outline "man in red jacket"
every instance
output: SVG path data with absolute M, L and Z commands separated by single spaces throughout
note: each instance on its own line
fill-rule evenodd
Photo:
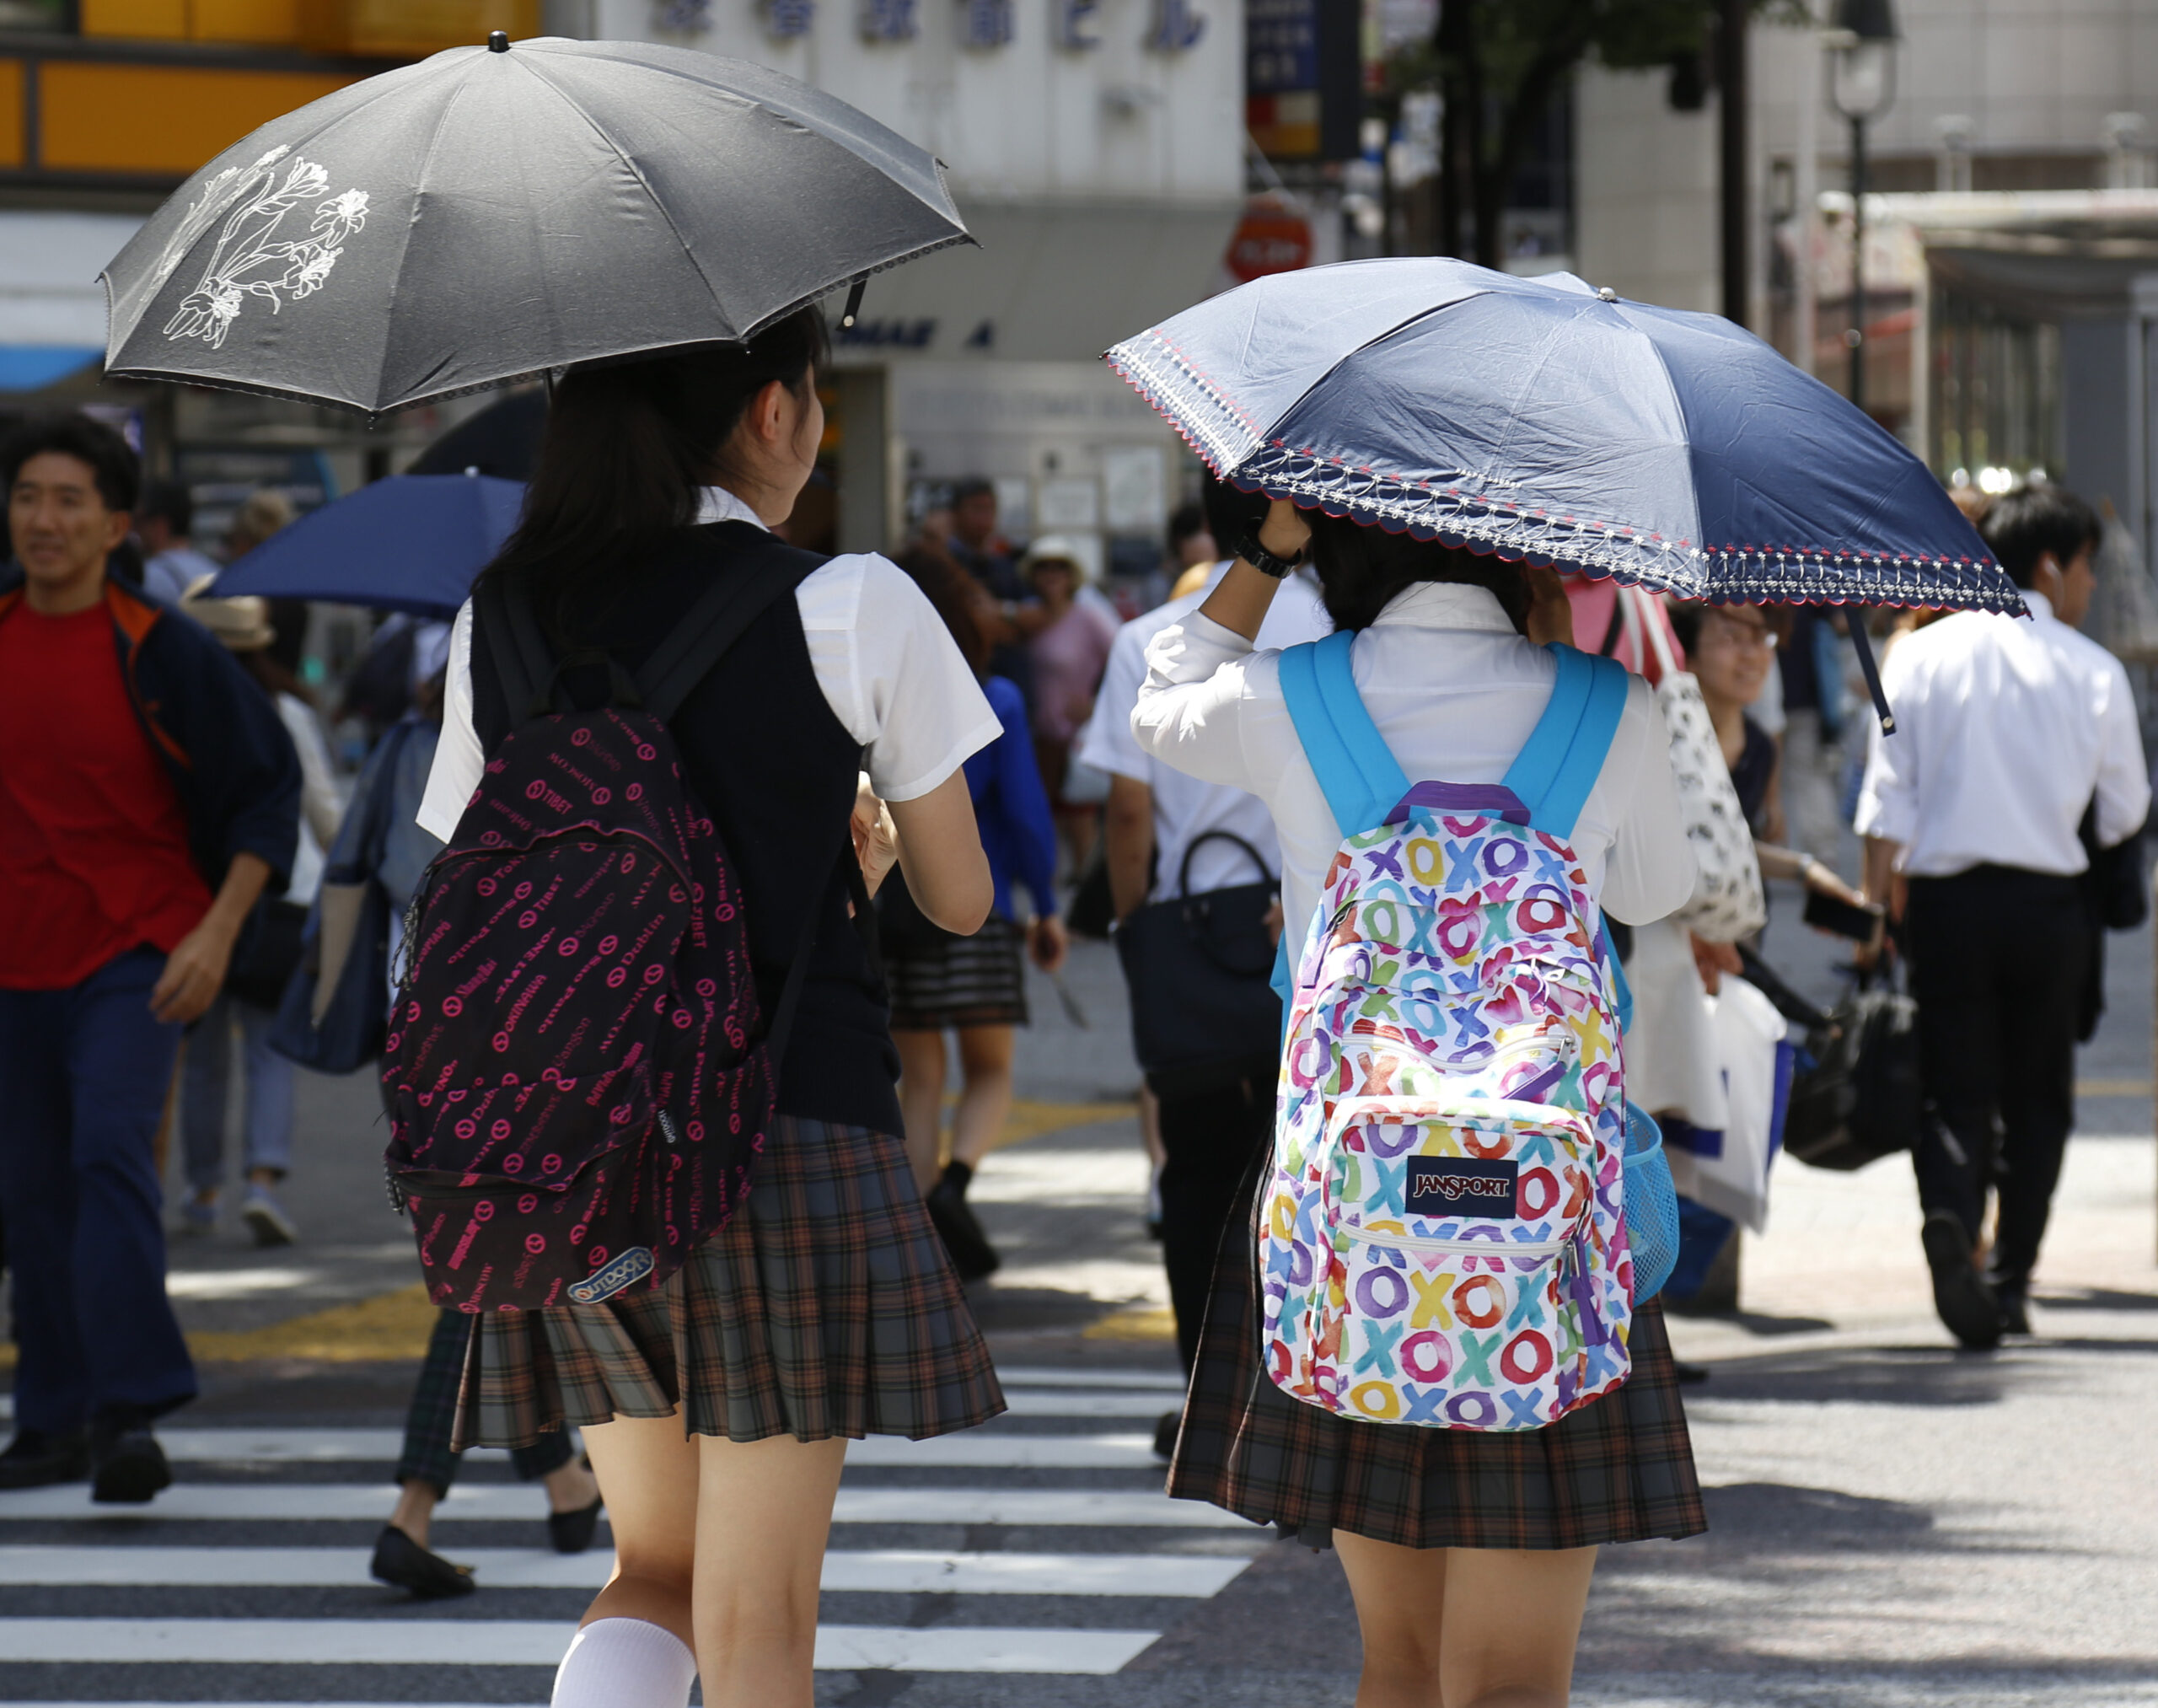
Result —
M 298 760 L 273 709 L 214 639 L 189 620 L 106 576 L 106 558 L 127 534 L 140 475 L 132 450 L 110 429 L 76 416 L 27 427 L 0 454 L 16 572 L 0 578 L 0 1195 L 19 1351 L 14 1389 L 16 1437 L 0 1456 L 0 1489 L 93 1478 L 94 1501 L 147 1501 L 171 1480 L 150 1422 L 196 1394 L 194 1370 L 165 1292 L 159 1188 L 151 1149 L 183 1029 L 216 997 L 259 897 L 283 884 L 295 849 Z

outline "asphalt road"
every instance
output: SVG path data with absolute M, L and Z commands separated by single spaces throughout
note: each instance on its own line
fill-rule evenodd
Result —
M 1607 1550 L 1582 1638 L 1576 1700 L 1592 1705 L 2158 1705 L 2158 1504 L 2150 1495 L 2158 1376 L 2158 1212 L 2150 1112 L 2151 963 L 2148 935 L 2113 941 L 2107 1025 L 2083 1061 L 2084 1106 L 2040 1280 L 2037 1340 L 1987 1357 L 1958 1353 L 1930 1317 L 1908 1168 L 1895 1158 L 1851 1177 L 1779 1164 L 1769 1233 L 1746 1238 L 1741 1313 L 1673 1324 L 1681 1353 L 1713 1367 L 1688 1405 L 1712 1524 L 1704 1538 Z M 877 1443 L 850 1462 L 823 1612 L 819 1702 L 941 1708 L 1349 1705 L 1357 1658 L 1353 1614 L 1335 1562 L 1162 1495 L 1146 1439 L 1175 1394 L 1161 1274 L 1142 1222 L 1146 1170 L 1128 1104 L 1135 1086 L 1111 957 L 1083 948 L 1068 980 L 1086 1029 L 1037 980 L 1036 1025 L 1022 1046 L 1020 1141 L 984 1167 L 975 1195 L 1007 1266 L 976 1301 L 1018 1405 L 990 1427 L 944 1444 Z M 233 1233 L 174 1246 L 174 1291 L 206 1358 L 204 1400 L 170 1421 L 182 1483 L 142 1517 L 92 1517 L 80 1489 L 0 1496 L 0 1702 L 538 1702 L 605 1552 L 565 1560 L 542 1550 L 537 1494 L 514 1485 L 500 1456 L 475 1455 L 438 1533 L 452 1555 L 479 1562 L 483 1591 L 464 1603 L 420 1607 L 365 1581 L 364 1556 L 390 1501 L 387 1470 L 426 1315 L 403 1296 L 414 1270 L 378 1184 L 379 1129 L 364 1084 L 310 1081 L 290 1202 L 308 1238 L 287 1251 L 258 1253 Z M 1822 996 L 1835 981 L 1821 945 L 1789 931 L 1786 904 L 1770 941 L 1776 963 Z

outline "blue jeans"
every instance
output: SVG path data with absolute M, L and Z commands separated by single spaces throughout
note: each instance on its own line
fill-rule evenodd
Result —
M 196 1373 L 165 1292 L 165 1249 L 153 1147 L 174 1064 L 180 1028 L 153 1019 L 148 1003 L 165 957 L 145 947 L 120 955 L 75 986 L 50 991 L 0 991 L 0 1197 L 19 1354 L 13 1387 L 17 1427 L 56 1432 L 77 1429 L 108 1408 L 137 1408 L 155 1415 L 196 1396 Z
M 294 1064 L 270 1048 L 267 1039 L 277 1018 L 274 1012 L 223 992 L 190 1031 L 183 1064 L 180 1108 L 186 1180 L 197 1193 L 217 1190 L 224 1177 L 223 1153 L 234 1029 L 239 1034 L 244 1076 L 243 1171 L 271 1168 L 281 1177 L 289 1169 L 293 1126 Z

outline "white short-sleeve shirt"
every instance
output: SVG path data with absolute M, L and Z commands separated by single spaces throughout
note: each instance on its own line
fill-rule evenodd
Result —
M 1264 800 L 1245 790 L 1199 780 L 1163 764 L 1142 749 L 1131 732 L 1131 717 L 1146 675 L 1146 647 L 1157 632 L 1195 611 L 1227 568 L 1227 561 L 1216 565 L 1205 588 L 1161 605 L 1122 626 L 1113 644 L 1094 711 L 1076 751 L 1082 762 L 1149 787 L 1158 863 L 1148 900 L 1175 895 L 1187 851 L 1191 852 L 1189 892 L 1195 894 L 1256 879 L 1249 858 L 1232 843 L 1217 839 L 1193 843 L 1209 832 L 1227 832 L 1258 850 L 1270 876 L 1279 876 L 1280 855 L 1271 815 Z M 1333 629 L 1315 587 L 1301 573 L 1288 578 L 1277 593 L 1259 633 L 1260 646 L 1280 647 L 1321 638 Z
M 897 566 L 877 553 L 835 556 L 803 579 L 795 595 L 815 679 L 840 723 L 866 748 L 871 784 L 885 800 L 906 801 L 927 794 L 958 771 L 969 755 L 999 738 L 1002 728 L 947 630 L 917 585 Z M 448 841 L 484 771 L 485 756 L 473 722 L 470 675 L 471 613 L 469 603 L 459 611 L 452 633 L 442 736 L 417 819 L 421 827 Z M 722 487 L 706 488 L 700 524 L 733 520 L 764 524 L 742 500 Z
M 1420 582 L 1396 596 L 1352 644 L 1352 672 L 1366 709 L 1409 780 L 1479 783 L 1501 781 L 1542 715 L 1557 674 L 1551 655 L 1519 636 L 1490 590 L 1464 584 Z M 1292 943 L 1302 943 L 1318 900 L 1323 875 L 1343 838 L 1294 728 L 1280 683 L 1278 650 L 1261 649 L 1196 611 L 1157 634 L 1146 650 L 1149 674 L 1131 722 L 1138 745 L 1165 764 L 1197 777 L 1252 791 L 1268 803 L 1280 837 L 1285 911 Z M 1571 838 L 1591 890 L 1614 918 L 1640 925 L 1669 914 L 1691 896 L 1696 876 L 1670 766 L 1668 732 L 1647 683 L 1635 676 L 1618 732 Z

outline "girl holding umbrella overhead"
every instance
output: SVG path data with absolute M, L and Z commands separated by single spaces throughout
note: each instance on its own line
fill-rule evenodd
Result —
M 934 923 L 964 933 L 980 926 L 992 893 L 961 765 L 1001 728 L 935 610 L 904 572 L 878 556 L 829 559 L 770 608 L 684 702 L 671 725 L 697 801 L 712 816 L 738 873 L 767 1014 L 811 907 L 824 913 L 780 1072 L 778 1112 L 744 1206 L 661 1291 L 477 1319 L 457 1440 L 515 1446 L 566 1422 L 581 1426 L 613 1523 L 618 1565 L 561 1667 L 556 1708 L 684 1703 L 693 1675 L 712 1705 L 808 1704 L 821 1555 L 848 1438 L 888 1432 L 918 1438 L 976 1426 L 1004 1409 L 990 1362 L 921 1203 L 900 1139 L 883 991 L 866 964 L 841 874 L 817 891 L 856 797 L 858 760 L 888 804 L 910 892 Z M 732 561 L 760 551 L 809 477 L 823 427 L 815 376 L 826 345 L 815 310 L 795 314 L 748 342 L 572 372 L 558 384 L 524 524 L 486 575 L 523 580 L 553 634 L 557 657 L 588 647 L 634 671 Z M 421 822 L 448 841 L 512 714 L 488 648 L 473 646 L 470 609 L 454 631 L 445 727 Z M 894 855 L 872 803 L 856 836 L 866 878 L 881 879 Z M 545 1373 L 559 1375 L 562 1411 L 551 1415 Z

